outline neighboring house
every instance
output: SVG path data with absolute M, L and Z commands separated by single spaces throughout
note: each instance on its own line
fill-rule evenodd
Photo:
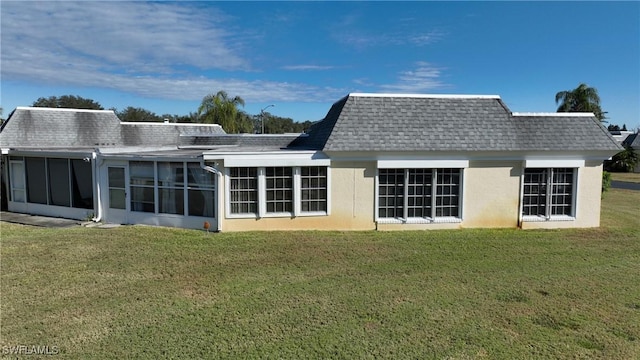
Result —
M 634 136 L 634 132 L 633 131 L 611 130 L 609 131 L 613 138 L 620 144 L 622 144 L 626 142 L 628 137 L 630 136 Z
M 638 154 L 640 154 L 640 132 L 637 132 L 637 133 L 629 135 L 626 138 L 622 143 L 623 146 L 629 146 Z M 635 167 L 633 171 L 633 172 L 640 173 L 640 163 L 638 163 Z
M 335 102 L 324 119 L 314 124 L 307 134 L 281 135 L 226 134 L 218 125 L 123 123 L 110 111 L 33 108 L 17 108 L 0 131 L 3 179 L 7 184 L 8 210 L 12 211 L 127 224 L 147 224 L 200 229 L 207 220 L 214 230 L 228 231 L 297 229 L 384 230 L 494 227 L 550 228 L 599 226 L 602 162 L 622 149 L 592 113 L 512 113 L 497 96 L 351 94 Z

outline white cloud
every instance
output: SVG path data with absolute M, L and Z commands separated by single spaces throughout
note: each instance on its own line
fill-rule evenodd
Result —
M 72 65 L 104 71 L 118 71 L 134 73 L 176 72 L 175 64 L 203 69 L 220 69 L 231 70 L 248 68 L 249 64 L 232 45 L 234 41 L 232 31 L 227 30 L 225 15 L 209 8 L 197 8 L 164 3 L 125 2 L 18 2 L 3 2 L 2 15 L 3 73 L 10 73 L 19 65 L 39 69 Z
M 415 93 L 428 91 L 436 89 L 445 88 L 449 86 L 441 80 L 443 68 L 437 67 L 425 62 L 416 62 L 416 69 L 400 72 L 399 74 L 398 81 L 392 84 L 381 85 L 380 88 L 386 92 Z
M 328 101 L 342 95 L 344 90 L 311 86 L 306 84 L 238 79 L 234 72 L 240 74 L 253 70 L 250 61 L 243 56 L 244 43 L 250 42 L 249 34 L 233 27 L 233 19 L 205 3 L 92 2 L 31 2 L 3 1 L 1 17 L 2 63 L 2 79 L 68 86 L 106 88 L 151 98 L 199 100 L 206 94 L 222 89 L 241 96 L 248 101 Z M 306 70 L 319 70 L 330 67 L 308 66 Z M 295 70 L 305 70 L 303 66 Z

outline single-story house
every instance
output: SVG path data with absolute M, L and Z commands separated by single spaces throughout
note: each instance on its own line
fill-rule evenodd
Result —
M 640 154 L 640 132 L 635 132 L 637 133 L 632 133 L 627 136 L 622 142 L 623 147 L 624 146 L 628 146 L 637 153 Z M 633 170 L 633 172 L 640 173 L 640 161 L 639 164 L 638 162 Z
M 558 228 L 599 226 L 602 162 L 622 149 L 592 113 L 512 113 L 498 96 L 367 94 L 352 93 L 334 103 L 323 120 L 316 122 L 306 134 L 263 135 L 257 134 L 226 134 L 219 125 L 121 122 L 112 111 L 18 107 L 0 129 L 3 179 L 9 211 L 126 224 L 147 224 L 201 229 L 206 220 L 217 231 L 317 229 L 346 230 L 366 230 L 441 229 L 489 227 Z

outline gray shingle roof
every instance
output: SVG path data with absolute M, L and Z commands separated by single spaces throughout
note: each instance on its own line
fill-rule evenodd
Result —
M 604 127 L 594 117 L 583 114 L 512 114 L 498 96 L 381 95 L 373 94 L 351 94 L 334 104 L 325 119 L 311 127 L 308 140 L 293 143 L 294 145 L 328 151 L 515 151 L 534 150 L 538 151 L 557 150 L 618 150 L 619 146 Z
M 5 147 L 36 148 L 64 148 L 130 146 L 178 146 L 181 136 L 196 136 L 218 134 L 225 134 L 224 130 L 218 125 L 162 123 L 129 123 L 121 122 L 111 110 L 95 110 L 18 107 L 4 124 L 0 133 L 0 146 Z
M 628 146 L 636 150 L 640 150 L 640 133 L 635 133 L 637 134 L 632 134 L 630 135 L 624 140 L 623 145 Z
M 0 146 L 5 147 L 32 147 L 36 148 L 55 147 L 93 147 L 99 144 L 115 144 L 120 142 L 120 121 L 112 111 L 104 110 L 53 109 L 47 108 L 34 108 L 18 107 L 4 124 L 0 133 Z
M 122 143 L 126 146 L 176 146 L 180 143 L 181 137 L 190 136 L 223 135 L 227 133 L 219 126 L 193 124 L 157 123 L 136 123 L 122 123 Z
M 181 136 L 179 144 L 183 147 L 202 147 L 206 148 L 229 147 L 260 149 L 280 149 L 285 148 L 293 141 L 299 137 L 307 136 L 303 134 L 275 134 L 265 135 L 243 134 L 229 134 L 219 135 L 197 135 Z

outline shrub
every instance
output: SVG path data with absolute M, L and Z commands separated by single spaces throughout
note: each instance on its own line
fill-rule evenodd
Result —
M 603 171 L 602 174 L 602 193 L 603 193 L 609 190 L 611 186 L 611 173 L 607 171 Z

